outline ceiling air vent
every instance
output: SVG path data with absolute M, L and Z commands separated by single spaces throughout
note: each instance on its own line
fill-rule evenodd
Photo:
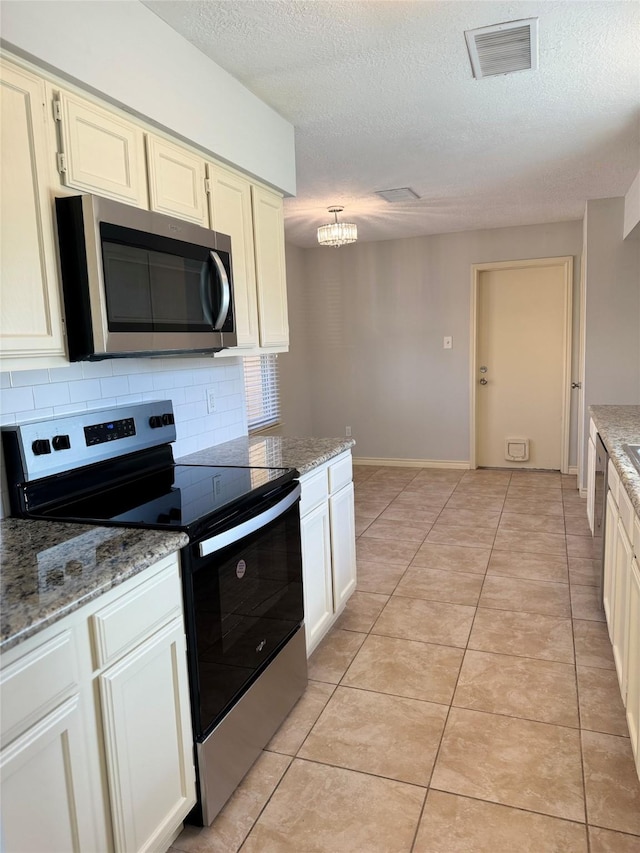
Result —
M 388 202 L 393 203 L 405 201 L 411 201 L 421 198 L 410 188 L 407 187 L 403 188 L 398 188 L 376 191 L 374 192 Z
M 474 76 L 480 78 L 511 73 L 524 70 L 538 69 L 538 18 L 531 18 L 465 31 L 465 36 Z

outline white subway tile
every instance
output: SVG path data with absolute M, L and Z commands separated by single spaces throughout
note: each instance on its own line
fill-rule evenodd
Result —
M 0 393 L 0 411 L 7 413 L 30 410 L 35 408 L 33 389 L 30 387 L 14 388 L 2 389 Z
M 100 401 L 102 397 L 101 385 L 99 379 L 84 379 L 75 381 L 69 383 L 69 393 L 71 402 L 75 402 Z
M 138 373 L 129 375 L 129 388 L 131 393 L 141 393 L 153 390 L 153 376 L 149 373 Z
M 56 384 L 39 385 L 33 386 L 33 393 L 36 408 L 40 409 L 44 407 L 65 405 L 71 403 L 69 387 L 68 383 L 54 383 Z
M 130 394 L 123 396 L 117 396 L 117 405 L 120 406 L 128 405 L 132 405 L 143 402 L 143 397 L 142 393 L 138 394 Z
M 128 395 L 130 393 L 128 376 L 111 376 L 111 377 L 100 378 L 101 393 L 102 397 L 106 397 L 111 396 L 115 397 Z
M 2 371 L 0 374 L 0 389 L 8 388 L 11 387 L 11 373 L 8 371 Z
M 174 372 L 168 372 L 164 371 L 159 373 L 153 374 L 153 385 L 155 390 L 167 390 L 175 387 L 177 381 Z
M 37 369 L 35 370 L 13 371 L 11 374 L 11 383 L 13 387 L 19 387 L 49 384 L 49 373 L 47 369 Z
M 113 374 L 113 366 L 111 360 L 102 360 L 104 361 L 92 362 L 82 362 L 82 374 L 84 378 L 100 378 L 114 375 Z
M 53 411 L 55 416 L 70 414 L 86 411 L 87 407 L 85 403 L 71 403 L 71 404 L 56 406 L 53 407 Z
M 58 368 L 50 368 L 49 371 L 50 382 L 68 382 L 83 379 L 82 364 L 80 363 L 74 363 L 67 366 Z

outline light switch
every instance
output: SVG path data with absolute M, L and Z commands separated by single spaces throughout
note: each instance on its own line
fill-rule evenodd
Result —
M 452 349 L 452 336 L 445 336 L 443 340 L 443 348 L 446 349 Z

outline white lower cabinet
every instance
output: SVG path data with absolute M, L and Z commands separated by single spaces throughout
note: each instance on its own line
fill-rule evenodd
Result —
M 171 555 L 2 655 L 0 675 L 1 735 L 0 767 L 2 787 L 1 817 L 3 853 L 70 853 L 104 853 L 166 850 L 196 800 L 184 632 L 177 556 Z
M 626 712 L 631 744 L 639 777 L 640 777 L 640 564 L 636 556 L 631 565 L 629 584 L 628 630 L 627 681 Z
M 334 613 L 331 564 L 331 550 L 328 507 L 326 499 L 322 504 L 306 514 L 301 520 L 301 532 L 303 563 L 303 584 L 306 639 L 308 654 L 326 633 L 332 622 Z
M 341 610 L 354 590 L 356 585 L 355 526 L 354 501 L 354 485 L 351 483 L 329 497 L 333 591 L 333 602 L 334 612 Z
M 640 774 L 640 532 L 640 519 L 636 514 L 625 488 L 614 466 L 609 462 L 605 534 L 603 597 L 605 613 L 622 700 L 625 706 L 631 745 L 639 778 Z
M 301 526 L 305 623 L 307 654 L 310 655 L 337 619 L 356 586 L 355 532 L 351 453 L 347 451 L 328 463 L 322 465 L 300 478 L 301 489 Z
M 98 834 L 94 815 L 95 804 L 91 794 L 99 791 L 99 780 L 91 777 L 85 755 L 85 730 L 80 697 L 76 693 L 1 751 L 0 778 L 2 789 L 2 848 L 5 853 L 40 853 L 47 850 L 61 853 L 105 850 L 105 839 Z
M 595 480 L 596 458 L 596 449 L 594 441 L 590 434 L 588 440 L 587 463 L 587 496 L 586 509 L 589 526 L 592 533 L 594 533 L 595 513 Z
M 99 677 L 103 714 L 104 738 L 112 809 L 115 850 L 124 853 L 159 849 L 193 805 L 193 769 L 189 707 L 181 698 L 189 695 L 185 668 L 181 663 L 187 659 L 182 619 L 176 619 L 104 673 Z

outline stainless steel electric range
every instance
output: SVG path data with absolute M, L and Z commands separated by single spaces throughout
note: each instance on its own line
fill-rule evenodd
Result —
M 176 435 L 172 405 L 168 400 L 89 412 L 1 428 L 12 511 L 16 517 L 185 531 L 191 541 L 181 552 L 181 562 L 192 715 L 199 800 L 191 820 L 209 825 L 302 693 L 307 683 L 299 512 L 300 488 L 294 468 L 256 468 L 175 464 L 171 447 Z

